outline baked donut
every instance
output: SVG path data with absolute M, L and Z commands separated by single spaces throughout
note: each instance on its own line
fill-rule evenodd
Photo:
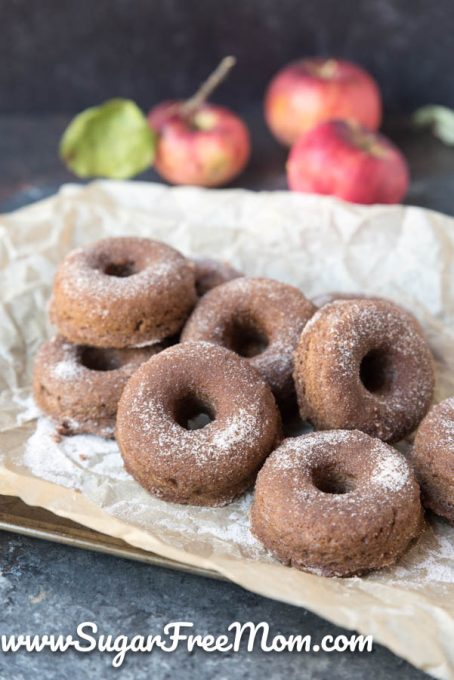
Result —
M 200 298 L 214 288 L 233 279 L 244 276 L 227 262 L 211 258 L 203 257 L 197 257 L 192 260 L 195 268 L 196 290 Z
M 126 382 L 140 365 L 161 349 L 158 344 L 149 348 L 116 350 L 74 345 L 57 336 L 43 343 L 36 356 L 34 365 L 33 386 L 34 399 L 38 406 L 58 423 L 58 431 L 62 434 L 92 433 L 109 438 L 114 437 L 115 418 L 119 399 Z
M 148 345 L 159 342 L 180 330 L 196 301 L 194 272 L 188 260 L 170 246 L 145 238 L 121 237 L 104 239 L 90 246 L 72 251 L 63 261 L 58 270 L 54 284 L 50 312 L 52 322 L 57 326 L 59 333 L 73 343 L 102 347 L 119 348 Z
M 414 445 L 409 454 L 410 459 L 414 466 L 421 488 L 423 505 L 444 518 L 454 526 L 454 396 L 434 406 L 422 422 L 417 432 Z
M 317 296 L 312 299 L 313 304 L 317 307 L 321 307 L 332 302 L 339 300 L 356 299 L 367 299 L 371 296 L 363 294 L 357 293 L 330 292 L 328 293 L 323 293 Z
M 279 404 L 286 404 L 294 394 L 292 375 L 293 365 L 293 353 L 305 325 L 316 309 L 297 288 L 271 279 L 242 277 L 231 281 L 215 288 L 202 298 L 184 328 L 181 338 L 182 342 L 204 340 L 226 347 L 247 358 L 250 364 L 257 369 L 270 386 Z
M 358 429 L 389 442 L 398 441 L 413 431 L 426 413 L 431 403 L 434 385 L 433 359 L 418 322 L 412 315 L 391 302 L 381 299 L 361 299 L 357 300 L 340 300 L 322 307 L 305 327 L 295 354 L 294 379 L 301 415 L 311 421 L 317 429 Z
M 277 558 L 294 567 L 326 576 L 352 576 L 393 564 L 423 528 L 423 513 L 419 497 L 419 487 L 410 466 L 402 455 L 383 442 L 359 431 L 338 430 L 314 433 L 287 440 L 269 456 L 258 475 L 251 513 L 252 532 Z
M 251 486 L 259 468 L 280 437 L 280 416 L 270 389 L 255 370 L 231 351 L 205 342 L 188 343 L 168 348 L 140 367 L 127 384 L 119 402 L 116 437 L 128 472 L 149 492 L 168 501 L 186 504 L 213 506 L 227 504 Z

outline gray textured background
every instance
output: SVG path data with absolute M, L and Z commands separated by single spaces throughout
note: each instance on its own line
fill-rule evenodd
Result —
M 0 610 L 0 633 L 73 633 L 79 622 L 95 621 L 101 634 L 157 634 L 168 621 L 193 621 L 199 634 L 223 634 L 232 621 L 268 622 L 274 634 L 311 634 L 317 642 L 326 634 L 335 635 L 343 631 L 305 610 L 262 598 L 233 585 L 110 557 L 6 534 L 0 534 L 0 592 L 2 603 Z M 423 680 L 426 676 L 377 645 L 372 653 L 297 653 L 267 654 L 258 649 L 251 653 L 206 654 L 198 650 L 189 655 L 182 647 L 174 653 L 131 654 L 122 669 L 111 669 L 111 655 L 94 652 L 79 655 L 72 651 L 63 655 L 49 653 L 0 655 L 0 680 L 98 680 L 114 678 L 121 680 L 264 680 L 360 680 L 373 676 L 374 680 Z
M 426 102 L 454 104 L 454 89 L 452 85 L 452 29 L 454 18 L 454 3 L 450 0 L 71 0 L 0 0 L 1 33 L 0 48 L 0 112 L 27 112 L 74 111 L 113 96 L 133 97 L 145 108 L 163 98 L 189 95 L 223 55 L 234 53 L 238 58 L 238 66 L 216 98 L 237 107 L 257 102 L 274 72 L 289 60 L 303 55 L 324 54 L 350 58 L 359 61 L 377 77 L 382 88 L 388 112 L 407 111 Z

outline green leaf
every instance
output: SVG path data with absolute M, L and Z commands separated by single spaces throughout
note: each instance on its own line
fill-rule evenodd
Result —
M 419 109 L 414 113 L 412 118 L 415 125 L 420 126 L 432 126 L 433 134 L 446 144 L 450 145 L 454 145 L 454 110 L 447 107 L 432 105 L 428 105 Z
M 60 155 L 65 164 L 80 178 L 94 177 L 104 177 L 118 179 L 130 178 L 145 170 L 153 163 L 156 149 L 156 135 L 150 127 L 146 117 L 134 102 L 126 99 L 115 98 L 107 101 L 101 105 L 84 110 L 73 119 L 63 134 L 60 144 Z

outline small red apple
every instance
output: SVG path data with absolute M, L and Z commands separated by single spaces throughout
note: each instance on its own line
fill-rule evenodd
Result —
M 291 149 L 287 164 L 287 176 L 290 189 L 295 191 L 334 195 L 351 202 L 366 204 L 378 203 L 389 204 L 400 202 L 406 193 L 409 182 L 409 175 L 406 160 L 400 151 L 383 135 L 369 131 L 362 126 L 344 121 L 331 121 L 321 124 L 301 137 Z
M 220 186 L 229 182 L 243 170 L 250 156 L 250 143 L 248 129 L 238 116 L 226 108 L 205 102 L 188 116 L 184 114 L 183 103 L 173 102 L 164 102 L 149 111 L 148 119 L 151 126 L 158 134 L 158 141 L 155 168 L 162 177 L 173 184 L 196 185 L 208 187 Z
M 265 117 L 268 125 L 276 138 L 284 144 L 290 146 L 302 135 L 321 122 L 333 119 L 344 119 L 358 122 L 373 130 L 378 129 L 381 121 L 382 111 L 381 96 L 377 83 L 364 69 L 348 61 L 334 59 L 310 58 L 292 63 L 285 67 L 272 79 L 265 96 Z

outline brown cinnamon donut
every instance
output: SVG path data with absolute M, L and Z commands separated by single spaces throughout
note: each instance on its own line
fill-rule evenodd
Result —
M 403 456 L 386 444 L 361 432 L 340 430 L 314 433 L 297 438 L 288 439 L 268 457 L 258 476 L 251 513 L 252 532 L 277 558 L 294 567 L 327 576 L 352 576 L 393 564 L 421 531 L 423 524 L 423 515 L 419 497 L 419 488 L 411 468 Z
M 126 382 L 140 365 L 161 349 L 160 345 L 142 349 L 102 349 L 72 344 L 57 336 L 42 344 L 35 358 L 33 382 L 33 391 L 35 403 L 47 414 L 57 421 L 60 434 L 92 433 L 109 438 L 114 436 L 115 418 L 119 399 Z
M 185 326 L 181 337 L 182 342 L 204 340 L 229 348 L 247 359 L 269 384 L 276 398 L 281 404 L 288 402 L 294 392 L 292 376 L 293 364 L 293 353 L 303 328 L 316 309 L 298 289 L 271 279 L 242 277 L 231 281 L 215 288 L 202 298 Z
M 361 299 L 336 301 L 321 308 L 305 327 L 295 354 L 294 380 L 301 412 L 318 429 L 358 429 L 387 441 L 398 441 L 413 431 L 429 408 L 433 394 L 434 376 L 432 355 L 417 321 L 412 315 L 390 302 L 379 299 Z
M 454 397 L 451 397 L 433 407 L 422 422 L 417 432 L 414 445 L 409 455 L 421 487 L 423 504 L 437 514 L 443 517 L 454 526 Z
M 227 262 L 211 258 L 203 257 L 197 257 L 192 260 L 195 268 L 196 288 L 197 294 L 201 297 L 214 288 L 220 285 L 236 278 L 244 276 Z
M 317 296 L 312 299 L 313 304 L 317 307 L 321 307 L 325 305 L 338 300 L 357 299 L 367 299 L 371 296 L 363 294 L 357 293 L 330 292 L 328 293 L 324 293 Z
M 198 505 L 222 505 L 230 502 L 250 487 L 261 464 L 276 444 L 280 434 L 280 417 L 271 391 L 255 370 L 245 361 L 226 349 L 205 342 L 188 343 L 169 348 L 141 366 L 127 384 L 119 403 L 116 435 L 127 471 L 149 492 L 169 501 Z
M 74 343 L 94 346 L 119 348 L 148 345 L 159 342 L 180 330 L 196 301 L 194 273 L 190 264 L 183 256 L 171 247 L 159 242 L 144 238 L 125 237 L 121 238 L 107 238 L 87 247 L 73 251 L 66 257 L 58 269 L 54 284 L 50 313 L 52 322 L 56 325 L 60 334 Z

